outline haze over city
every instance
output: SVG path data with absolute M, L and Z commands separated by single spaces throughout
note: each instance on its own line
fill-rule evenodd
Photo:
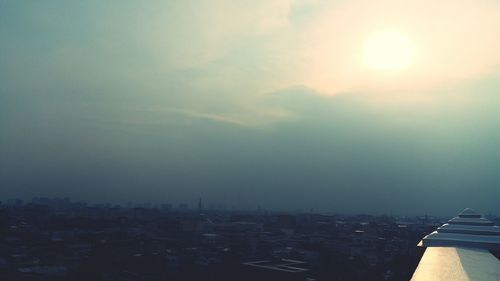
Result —
M 96 202 L 196 203 L 201 196 L 204 202 L 244 208 L 279 210 L 313 209 L 319 212 L 452 216 L 468 206 L 484 213 L 500 214 L 500 3 L 496 1 L 326 1 L 316 0 L 212 1 L 4 1 L 0 5 L 0 202 L 8 198 L 63 197 Z

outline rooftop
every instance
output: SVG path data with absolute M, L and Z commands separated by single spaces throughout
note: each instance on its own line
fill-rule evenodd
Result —
M 302 272 L 310 270 L 308 269 L 297 267 L 295 266 L 304 264 L 304 262 L 296 260 L 286 259 L 281 259 L 279 260 L 265 260 L 242 263 L 245 265 L 256 267 L 263 268 L 280 271 L 289 272 Z
M 500 228 L 471 209 L 467 208 L 461 212 L 458 216 L 453 218 L 433 232 L 423 238 L 419 245 L 419 246 L 430 247 L 467 247 L 494 250 L 500 250 Z

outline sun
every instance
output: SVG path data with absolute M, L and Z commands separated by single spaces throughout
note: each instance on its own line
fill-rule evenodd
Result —
M 363 47 L 363 60 L 367 67 L 377 70 L 386 71 L 397 71 L 407 69 L 413 62 L 415 54 L 416 48 L 413 42 L 403 33 L 395 31 L 382 31 L 374 34 L 367 38 Z

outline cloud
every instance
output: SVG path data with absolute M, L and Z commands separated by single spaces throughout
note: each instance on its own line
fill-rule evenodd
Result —
M 279 122 L 289 121 L 297 117 L 296 114 L 282 107 L 278 107 L 260 106 L 255 109 L 249 109 L 245 111 L 228 112 L 214 113 L 198 111 L 193 109 L 177 108 L 173 108 L 153 107 L 149 106 L 146 108 L 135 110 L 136 114 L 141 114 L 148 113 L 149 115 L 142 118 L 135 117 L 132 123 L 139 124 L 153 124 L 159 122 L 156 120 L 161 120 L 167 118 L 168 114 L 174 113 L 186 118 L 191 118 L 204 120 L 231 125 L 239 127 L 251 128 L 268 127 Z
M 250 125 L 249 124 L 241 120 L 237 119 L 233 117 L 216 114 L 205 113 L 199 112 L 193 110 L 181 109 L 169 109 L 169 111 L 176 112 L 184 115 L 190 117 L 210 120 L 212 121 L 226 123 L 234 125 L 246 127 Z
M 461 80 L 480 78 L 494 71 L 492 65 L 500 63 L 500 36 L 500 6 L 492 1 L 446 1 L 438 3 L 428 1 L 408 3 L 386 0 L 377 3 L 365 0 L 343 1 L 279 0 L 238 3 L 226 0 L 214 1 L 203 0 L 175 2 L 152 1 L 147 3 L 123 1 L 115 5 L 91 1 L 75 5 L 60 5 L 54 2 L 34 6 L 13 2 L 5 5 L 2 14 L 5 23 L 0 28 L 4 43 L 0 48 L 3 89 L 16 96 L 35 93 L 48 99 L 55 98 L 98 101 L 112 104 L 141 103 L 170 108 L 180 108 L 203 114 L 219 116 L 247 124 L 259 124 L 265 120 L 271 123 L 282 118 L 282 113 L 274 113 L 261 102 L 265 95 L 299 85 L 312 89 L 311 94 L 375 93 L 402 99 L 401 92 L 412 92 L 404 97 L 410 100 L 421 94 Z M 399 73 L 378 73 L 367 70 L 359 60 L 359 50 L 365 39 L 374 32 L 395 27 L 406 33 L 417 45 L 418 58 L 413 69 Z

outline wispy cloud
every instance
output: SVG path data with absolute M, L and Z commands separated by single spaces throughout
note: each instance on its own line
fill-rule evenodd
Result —
M 251 107 L 240 109 L 236 112 L 211 112 L 193 108 L 168 108 L 153 106 L 148 106 L 144 108 L 138 108 L 134 109 L 143 117 L 137 116 L 133 119 L 133 123 L 158 123 L 158 120 L 161 120 L 163 116 L 170 114 L 175 114 L 186 118 L 201 119 L 214 122 L 227 124 L 233 126 L 251 128 L 268 127 L 278 122 L 282 122 L 296 119 L 298 117 L 297 113 L 293 112 L 286 108 L 280 107 L 269 106 L 265 104 L 256 104 Z
M 250 123 L 240 119 L 231 116 L 220 114 L 207 113 L 203 112 L 199 112 L 194 110 L 186 109 L 171 108 L 167 111 L 175 112 L 192 118 L 205 119 L 216 122 L 227 123 L 233 125 L 241 126 L 246 127 L 250 127 L 254 125 L 255 124 L 250 124 Z

